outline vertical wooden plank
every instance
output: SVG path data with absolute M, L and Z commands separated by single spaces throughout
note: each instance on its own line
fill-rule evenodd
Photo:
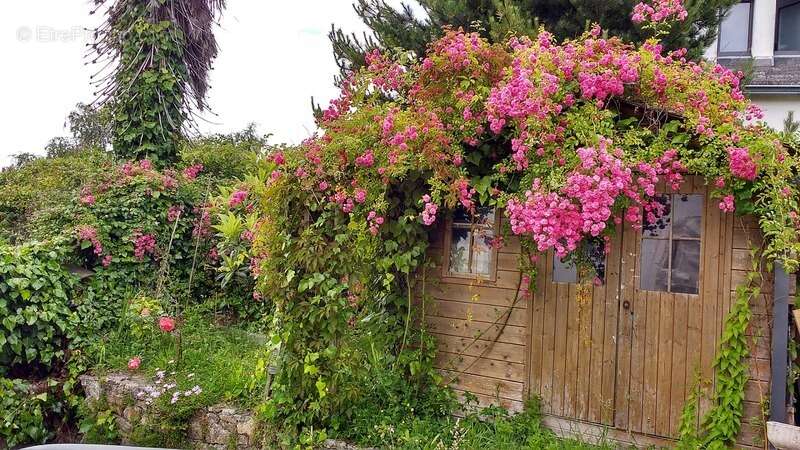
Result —
M 555 351 L 556 307 L 557 301 L 556 297 L 557 293 L 555 284 L 550 282 L 551 278 L 549 271 L 547 280 L 545 280 L 546 292 L 544 299 L 545 305 L 543 323 L 544 330 L 543 339 L 543 351 L 541 387 L 542 411 L 545 413 L 552 413 L 553 375 L 553 368 Z M 545 264 L 552 272 L 552 259 L 548 252 Z
M 630 305 L 634 302 L 634 293 L 636 245 L 639 240 L 639 233 L 626 223 L 622 244 L 620 290 L 618 305 L 619 315 L 617 337 L 617 371 L 615 401 L 615 427 L 630 430 L 629 415 L 629 408 L 631 353 L 632 318 Z
M 623 226 L 620 225 L 611 241 L 611 250 L 608 256 L 608 279 L 605 290 L 604 303 L 602 350 L 601 386 L 599 399 L 600 413 L 600 422 L 607 425 L 616 425 L 615 408 L 615 400 L 616 388 L 618 383 L 617 368 L 619 358 L 618 353 L 619 299 L 620 295 L 621 263 L 623 236 Z
M 578 309 L 576 284 L 571 283 L 565 286 L 568 288 L 567 307 L 567 315 L 566 319 L 567 323 L 567 336 L 566 343 L 564 389 L 563 412 L 563 416 L 573 418 L 577 417 L 576 412 L 577 388 L 577 381 L 578 375 L 577 371 L 578 361 L 578 331 L 580 315 Z
M 658 366 L 658 355 L 660 305 L 658 292 L 642 292 L 646 295 L 647 307 L 647 312 L 645 346 L 645 352 L 648 356 L 645 361 L 643 399 L 643 417 L 642 432 L 649 434 L 655 434 L 657 404 Z
M 659 293 L 660 312 L 659 325 L 659 346 L 657 354 L 658 362 L 657 410 L 656 421 L 656 434 L 660 436 L 668 436 L 670 424 L 670 401 L 672 378 L 672 354 L 673 338 L 672 334 L 673 326 L 674 296 L 668 293 Z
M 547 282 L 549 274 L 549 269 L 547 265 L 544 261 L 540 261 L 537 265 L 539 269 L 539 274 L 536 281 L 537 288 L 533 296 L 530 308 L 531 310 L 531 321 L 530 325 L 531 343 L 529 369 L 529 380 L 528 391 L 529 395 L 541 396 L 542 376 L 544 321 L 544 313 L 546 301 L 547 289 Z
M 553 283 L 557 285 L 556 306 L 556 314 L 555 345 L 553 379 L 553 388 L 552 401 L 554 414 L 559 415 L 563 415 L 564 411 L 564 398 L 566 371 L 567 350 L 566 346 L 567 336 L 568 310 L 569 300 L 569 285 L 562 283 Z
M 670 415 L 669 436 L 677 436 L 680 418 L 684 403 L 686 394 L 686 360 L 688 329 L 688 317 L 689 295 L 685 294 L 673 294 L 674 304 L 673 338 L 672 355 L 672 384 L 670 394 L 671 405 L 670 406 Z
M 699 302 L 701 308 L 700 337 L 699 345 L 693 348 L 699 348 L 699 365 L 697 369 L 702 382 L 713 379 L 713 367 L 719 330 L 718 326 L 719 322 L 718 312 L 723 294 L 721 272 L 724 265 L 725 243 L 730 232 L 722 213 L 712 200 L 706 197 L 704 236 L 703 240 L 704 251 L 703 258 L 704 270 L 702 274 L 703 282 L 703 289 Z M 698 416 L 702 418 L 712 405 L 710 400 L 704 396 L 699 401 Z M 694 370 L 692 366 L 686 370 Z
M 591 333 L 591 344 L 589 350 L 589 358 L 588 377 L 590 381 L 585 384 L 588 392 L 588 401 L 586 419 L 598 423 L 602 421 L 601 415 L 603 394 L 604 342 L 604 334 L 606 318 L 606 293 L 611 290 L 616 291 L 617 287 L 612 287 L 612 269 L 613 259 L 610 254 L 607 258 L 606 284 L 594 288 L 591 309 L 592 314 Z M 613 271 L 618 274 L 618 268 Z M 599 377 L 600 383 L 596 383 Z
M 646 337 L 647 301 L 647 296 L 642 294 L 637 285 L 633 289 L 634 294 L 631 302 L 632 320 L 632 341 L 629 397 L 630 395 L 630 411 L 629 415 L 630 427 L 632 431 L 641 431 L 643 414 L 643 385 L 645 361 L 648 355 L 645 353 Z M 635 266 L 639 267 L 640 258 L 637 251 Z M 634 284 L 640 273 L 638 269 L 634 278 Z
M 593 343 L 592 336 L 593 314 L 595 303 L 594 299 L 596 290 L 600 289 L 599 285 L 589 289 L 588 299 L 580 305 L 579 325 L 578 334 L 578 375 L 576 378 L 577 387 L 576 392 L 577 397 L 576 406 L 576 417 L 582 420 L 588 420 L 588 408 L 590 387 L 594 378 L 590 372 L 591 366 L 591 355 Z

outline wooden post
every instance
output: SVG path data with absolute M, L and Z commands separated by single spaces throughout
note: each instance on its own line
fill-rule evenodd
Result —
M 788 367 L 788 332 L 789 312 L 788 308 L 789 280 L 788 274 L 784 270 L 780 262 L 775 262 L 774 279 L 773 322 L 772 331 L 770 407 L 770 421 L 785 423 L 786 419 L 787 385 Z

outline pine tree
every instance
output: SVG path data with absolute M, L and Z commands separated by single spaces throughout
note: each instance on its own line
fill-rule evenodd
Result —
M 372 32 L 360 38 L 353 34 L 348 34 L 334 25 L 329 34 L 336 61 L 343 76 L 347 71 L 363 66 L 365 53 L 374 48 L 407 50 L 420 57 L 425 53 L 427 44 L 441 35 L 443 25 L 478 32 L 493 42 L 504 42 L 511 34 L 534 36 L 540 24 L 561 40 L 579 35 L 597 22 L 609 35 L 618 36 L 628 41 L 640 43 L 649 36 L 629 19 L 637 0 L 417 0 L 425 15 L 415 14 L 412 6 L 404 3 L 400 9 L 396 9 L 384 0 L 357 0 L 353 8 Z M 687 0 L 683 3 L 689 14 L 686 20 L 673 26 L 669 34 L 662 39 L 666 49 L 687 48 L 691 58 L 699 58 L 714 39 L 722 16 L 737 0 Z

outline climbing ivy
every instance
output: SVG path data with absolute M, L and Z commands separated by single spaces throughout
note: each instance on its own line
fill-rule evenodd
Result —
M 697 385 L 685 403 L 681 419 L 679 448 L 693 448 L 724 449 L 734 444 L 741 427 L 745 394 L 745 386 L 749 378 L 748 368 L 746 362 L 749 355 L 749 345 L 747 332 L 752 316 L 750 305 L 752 300 L 759 297 L 763 280 L 761 263 L 763 256 L 760 249 L 754 248 L 749 252 L 752 264 L 745 281 L 736 288 L 735 300 L 725 320 L 714 366 L 715 385 L 711 397 L 712 407 L 701 420 L 701 428 L 697 428 L 698 400 L 703 393 L 699 386 L 703 380 L 698 380 Z
M 184 64 L 174 62 L 181 61 L 184 42 L 182 34 L 174 29 L 174 25 L 168 21 L 152 23 L 142 17 L 146 6 L 138 5 L 120 17 L 119 29 L 130 30 L 126 38 L 122 40 L 120 65 L 130 69 L 120 71 L 116 76 L 118 85 L 129 87 L 125 93 L 120 93 L 113 104 L 113 149 L 121 159 L 141 159 L 150 158 L 161 163 L 173 160 L 176 155 L 186 114 L 182 107 L 184 100 L 187 70 Z
M 207 90 L 207 75 L 218 49 L 211 29 L 218 13 L 226 4 L 221 0 L 196 1 L 180 0 L 94 0 L 98 10 L 107 4 L 105 23 L 96 32 L 96 41 L 92 47 L 96 55 L 94 62 L 111 68 L 111 72 L 96 80 L 98 103 L 110 103 L 113 117 L 112 143 L 115 154 L 124 159 L 149 159 L 159 164 L 175 161 L 185 127 L 190 124 L 195 110 L 203 110 L 206 106 L 204 98 Z

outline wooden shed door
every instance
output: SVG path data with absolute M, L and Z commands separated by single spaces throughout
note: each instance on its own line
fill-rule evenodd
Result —
M 622 246 L 617 375 L 615 399 L 615 427 L 635 432 L 666 437 L 676 437 L 685 400 L 695 381 L 695 374 L 701 372 L 708 377 L 715 349 L 718 321 L 714 314 L 720 294 L 719 285 L 726 235 L 718 205 L 707 198 L 706 189 L 701 180 L 692 178 L 685 183 L 678 192 L 667 191 L 663 198 L 669 205 L 670 212 L 658 226 L 645 226 L 641 231 L 625 225 Z
M 541 398 L 542 413 L 613 426 L 617 346 L 616 338 L 619 309 L 619 287 L 621 235 L 617 234 L 612 241 L 611 252 L 607 255 L 605 283 L 600 286 L 583 286 L 569 282 L 559 282 L 559 265 L 551 252 L 540 261 L 537 288 L 531 303 L 531 337 L 529 393 Z
M 638 230 L 627 224 L 614 236 L 606 262 L 605 285 L 581 288 L 578 284 L 553 281 L 559 269 L 551 254 L 540 263 L 540 275 L 531 310 L 530 393 L 542 397 L 542 413 L 663 437 L 676 437 L 681 410 L 696 371 L 709 372 L 718 331 L 716 320 L 703 324 L 703 316 L 712 317 L 718 300 L 717 288 L 725 237 L 717 204 L 709 204 L 702 180 L 689 179 L 677 192 L 665 191 L 670 203 L 670 216 L 658 226 Z M 590 300 L 579 292 L 588 288 Z M 704 266 L 714 268 L 706 271 L 706 281 L 702 275 Z M 714 236 L 708 244 L 706 236 Z

